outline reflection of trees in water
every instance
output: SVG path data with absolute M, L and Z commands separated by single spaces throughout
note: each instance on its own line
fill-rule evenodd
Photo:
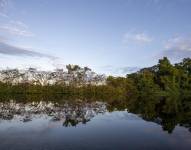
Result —
M 103 113 L 107 111 L 106 108 L 106 104 L 102 102 L 92 102 L 90 103 L 80 102 L 72 104 L 67 103 L 59 104 L 61 103 L 46 102 L 42 101 L 38 102 L 32 102 L 24 103 L 12 101 L 8 101 L 10 102 L 0 102 L 0 120 L 19 120 L 25 122 L 31 121 L 32 119 L 37 118 L 48 116 L 51 117 L 51 121 L 63 121 L 63 125 L 67 127 L 68 126 L 75 126 L 79 123 L 83 123 L 84 124 L 90 120 L 92 118 L 99 113 Z
M 103 113 L 107 111 L 123 110 L 127 108 L 129 112 L 137 114 L 147 121 L 151 121 L 161 125 L 164 131 L 169 131 L 167 132 L 172 133 L 174 129 L 177 125 L 183 126 L 187 128 L 191 131 L 191 99 L 183 95 L 181 98 L 176 96 L 161 97 L 154 95 L 148 95 L 135 96 L 131 98 L 125 100 L 115 99 L 109 99 L 105 100 L 105 103 L 101 102 L 96 102 L 92 100 L 80 100 L 74 101 L 79 98 L 74 95 L 70 96 L 66 95 L 53 95 L 48 97 L 42 97 L 38 95 L 16 95 L 13 97 L 3 97 L 0 103 L 0 120 L 11 120 L 15 118 L 24 122 L 28 122 L 37 117 L 49 116 L 51 119 L 51 121 L 62 121 L 64 126 L 75 126 L 80 123 L 84 124 L 91 120 L 93 117 L 99 113 Z M 7 99 L 16 99 L 16 101 L 7 101 Z M 63 99 L 68 99 L 67 101 Z
M 188 130 L 191 131 L 191 122 L 190 117 L 191 119 L 191 99 L 189 98 L 183 98 L 173 96 L 165 97 L 160 97 L 149 95 L 145 95 L 147 96 L 142 96 L 136 99 L 130 99 L 128 102 L 128 110 L 131 112 L 138 114 L 145 120 L 154 122 L 161 125 L 163 129 L 164 130 L 169 132 L 167 133 L 172 133 L 174 129 L 177 125 L 183 126 L 190 129 Z
M 63 124 L 63 126 L 67 127 L 70 126 L 75 126 L 79 123 L 82 122 L 80 123 L 85 124 L 89 121 L 91 120 L 89 119 L 84 118 L 84 117 L 79 120 L 79 119 L 74 118 L 66 117 L 66 119 Z

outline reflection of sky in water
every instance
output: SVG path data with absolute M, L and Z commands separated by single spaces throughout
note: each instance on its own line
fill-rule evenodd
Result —
M 191 135 L 187 128 L 178 126 L 174 129 L 173 133 L 169 134 L 168 132 L 163 131 L 161 125 L 151 122 L 146 121 L 137 115 L 130 113 L 126 111 L 118 111 L 108 112 L 104 106 L 103 108 L 104 103 L 93 103 L 89 104 L 84 104 L 76 106 L 66 106 L 71 107 L 69 110 L 79 111 L 80 113 L 85 114 L 84 111 L 94 110 L 96 112 L 86 124 L 79 122 L 76 126 L 72 126 L 64 127 L 63 124 L 64 119 L 56 120 L 52 120 L 53 115 L 50 116 L 46 114 L 46 112 L 42 111 L 38 114 L 32 114 L 32 120 L 25 122 L 22 121 L 23 118 L 17 115 L 11 120 L 1 120 L 0 125 L 0 149 L 8 149 L 25 150 L 30 149 L 34 150 L 39 149 L 46 149 L 50 150 L 59 149 L 61 150 L 66 149 L 93 149 L 97 150 L 101 149 L 105 150 L 106 149 L 114 150 L 119 149 L 165 149 L 190 149 L 191 145 Z M 62 112 L 65 108 L 60 109 L 55 109 Z

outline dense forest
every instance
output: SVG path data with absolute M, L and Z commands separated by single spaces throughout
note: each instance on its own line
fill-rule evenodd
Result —
M 32 93 L 35 94 L 60 94 L 73 95 L 81 97 L 85 97 L 89 98 L 92 97 L 104 99 L 127 99 L 127 98 L 139 95 L 146 95 L 148 94 L 164 96 L 171 95 L 189 95 L 191 90 L 191 58 L 185 58 L 182 62 L 172 65 L 168 59 L 169 58 L 163 57 L 165 58 L 159 60 L 158 64 L 152 67 L 148 68 L 144 68 L 139 71 L 135 73 L 129 74 L 125 77 L 115 77 L 111 76 L 107 77 L 106 84 L 104 85 L 96 85 L 86 84 L 79 86 L 75 86 L 75 84 L 69 85 L 62 84 L 50 85 L 46 85 L 44 86 L 40 85 L 36 85 L 25 83 L 13 85 L 10 83 L 0 83 L 0 93 L 15 94 L 23 93 L 28 94 Z
M 4 101 L 12 99 L 18 101 L 26 102 L 33 101 L 54 101 L 58 103 L 63 102 L 66 100 L 72 102 L 78 101 L 79 102 L 102 101 L 107 102 L 108 111 L 119 110 L 129 109 L 127 110 L 136 114 L 140 114 L 145 120 L 152 121 L 162 125 L 163 129 L 171 133 L 177 124 L 185 126 L 191 128 L 191 124 L 190 120 L 191 114 L 191 58 L 185 58 L 182 62 L 175 64 L 171 64 L 167 57 L 163 57 L 165 58 L 159 60 L 158 64 L 154 66 L 149 68 L 145 68 L 135 73 L 129 74 L 125 77 L 115 77 L 111 76 L 107 77 L 106 84 L 102 85 L 97 85 L 85 84 L 81 86 L 77 86 L 74 84 L 69 85 L 61 84 L 49 85 L 41 86 L 43 85 L 23 84 L 19 84 L 13 85 L 9 83 L 0 83 L 0 101 Z

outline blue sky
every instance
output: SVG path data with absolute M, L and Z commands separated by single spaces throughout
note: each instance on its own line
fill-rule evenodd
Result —
M 50 70 L 68 64 L 78 64 L 82 66 L 88 66 L 98 72 L 109 74 L 125 74 L 142 67 L 152 66 L 157 63 L 160 57 L 167 56 L 174 62 L 180 61 L 182 58 L 191 56 L 191 0 L 29 0 L 0 0 L 0 68 L 7 67 L 13 68 L 16 67 L 36 67 L 45 70 Z

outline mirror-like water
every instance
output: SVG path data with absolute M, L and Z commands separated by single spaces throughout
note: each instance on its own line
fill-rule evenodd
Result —
M 158 104 L 155 110 L 153 102 L 149 103 L 140 104 L 135 101 L 129 101 L 129 104 L 111 102 L 109 103 L 97 101 L 86 102 L 80 101 L 71 102 L 65 101 L 61 103 L 50 101 L 38 101 L 26 102 L 10 100 L 0 102 L 0 150 L 34 150 L 38 149 L 47 150 L 56 150 L 54 149 L 63 150 L 73 150 L 80 149 L 87 150 L 91 149 L 96 150 L 104 150 L 108 149 L 110 150 L 143 149 L 178 149 L 189 150 L 191 146 L 191 132 L 189 117 L 191 118 L 191 113 L 187 110 L 180 112 L 184 117 L 181 116 L 181 114 L 171 117 L 172 112 L 175 112 L 172 100 L 167 100 L 171 105 L 166 104 L 161 107 L 161 99 L 159 106 Z

